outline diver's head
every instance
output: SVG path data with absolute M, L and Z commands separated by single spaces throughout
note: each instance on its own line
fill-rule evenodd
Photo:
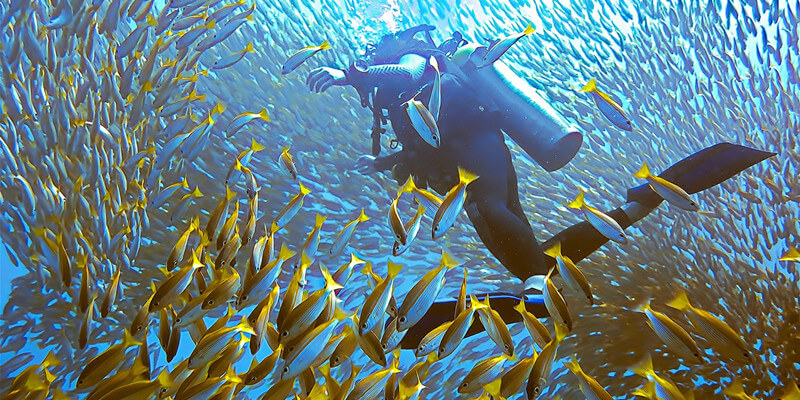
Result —
M 437 48 L 431 37 L 430 33 L 435 27 L 423 24 L 395 33 L 384 35 L 377 44 L 373 43 L 367 43 L 365 51 L 366 61 L 371 65 L 391 63 L 396 62 L 403 55 L 413 52 L 429 51 Z M 423 41 L 414 37 L 421 32 L 425 33 Z

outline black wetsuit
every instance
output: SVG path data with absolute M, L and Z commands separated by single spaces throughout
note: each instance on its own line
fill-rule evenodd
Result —
M 458 166 L 478 176 L 467 188 L 466 211 L 480 238 L 495 257 L 512 273 L 523 281 L 533 275 L 545 275 L 547 271 L 543 254 L 519 202 L 517 179 L 510 152 L 505 143 L 493 105 L 486 101 L 461 78 L 453 74 L 443 73 L 441 80 L 442 102 L 438 122 L 441 145 L 435 148 L 426 143 L 414 129 L 402 104 L 422 89 L 417 99 L 427 104 L 430 96 L 433 70 L 429 68 L 416 80 L 409 74 L 392 74 L 375 83 L 379 90 L 373 106 L 387 109 L 393 130 L 402 147 L 400 152 L 376 159 L 376 167 L 385 170 L 393 168 L 399 183 L 403 183 L 409 174 L 413 175 L 415 183 L 422 188 L 428 187 L 443 195 L 458 183 Z M 427 60 L 421 56 L 422 63 Z
M 427 53 L 421 52 L 418 57 L 397 58 L 358 72 L 356 78 L 353 65 L 348 72 L 345 83 L 358 88 L 364 107 L 371 96 L 376 109 L 376 121 L 381 119 L 383 108 L 388 110 L 394 132 L 403 146 L 400 151 L 375 159 L 375 169 L 392 170 L 401 184 L 409 174 L 413 175 L 418 186 L 431 188 L 443 194 L 458 182 L 457 165 L 481 177 L 468 186 L 468 196 L 465 207 L 476 230 L 487 247 L 510 272 L 523 281 L 532 276 L 546 273 L 555 263 L 554 259 L 543 256 L 541 250 L 560 241 L 562 253 L 577 263 L 605 244 L 609 240 L 587 222 L 578 223 L 553 236 L 541 246 L 537 242 L 519 203 L 516 174 L 493 108 L 460 77 L 445 73 L 442 77 L 442 103 L 439 120 L 441 146 L 437 149 L 426 144 L 416 132 L 401 105 L 422 89 L 418 100 L 428 103 L 430 87 L 422 88 L 432 80 L 432 69 L 427 67 Z M 681 187 L 690 194 L 710 188 L 732 177 L 743 170 L 775 154 L 728 143 L 720 143 L 689 156 L 662 172 L 659 176 Z M 606 213 L 625 228 L 647 215 L 663 201 L 649 186 L 645 184 L 628 190 L 626 205 Z M 420 321 L 408 330 L 401 343 L 403 348 L 415 348 L 424 335 L 442 323 L 453 319 L 456 303 L 454 299 L 437 301 Z M 519 303 L 520 293 L 495 293 L 490 295 L 493 307 L 507 323 L 520 322 L 520 316 L 512 307 Z M 526 300 L 527 309 L 540 317 L 548 315 L 540 296 L 529 296 Z M 316 70 L 309 76 L 308 85 L 320 91 L 320 73 Z M 469 331 L 470 335 L 484 330 L 477 319 Z M 323 89 L 330 86 L 329 80 Z M 374 88 L 379 88 L 373 97 Z

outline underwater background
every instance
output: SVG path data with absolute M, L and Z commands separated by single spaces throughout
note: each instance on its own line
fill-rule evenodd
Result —
M 356 158 L 370 152 L 371 114 L 351 88 L 332 88 L 318 95 L 306 87 L 307 72 L 321 65 L 344 68 L 363 56 L 365 44 L 392 32 L 423 23 L 434 25 L 437 44 L 458 30 L 471 42 L 487 43 L 534 25 L 536 32 L 515 44 L 502 59 L 541 93 L 553 107 L 584 130 L 584 142 L 578 155 L 563 169 L 546 173 L 510 140 L 522 206 L 540 241 L 581 220 L 565 207 L 582 188 L 593 206 L 605 211 L 623 204 L 626 190 L 641 183 L 631 175 L 646 161 L 656 172 L 705 147 L 726 141 L 778 154 L 723 183 L 693 196 L 703 212 L 687 212 L 666 204 L 627 230 L 627 244 L 609 243 L 578 264 L 594 290 L 594 306 L 564 290 L 575 324 L 558 349 L 556 361 L 539 398 L 585 399 L 577 379 L 563 364 L 572 357 L 615 398 L 628 398 L 648 381 L 630 369 L 651 353 L 655 371 L 698 399 L 734 398 L 722 393 L 739 377 L 747 394 L 764 399 L 779 398 L 800 376 L 800 274 L 789 249 L 799 247 L 800 157 L 800 1 L 574 1 L 566 2 L 389 0 L 385 1 L 320 0 L 216 2 L 210 1 L 146 1 L 13 1 L 0 3 L 2 68 L 0 132 L 2 138 L 0 234 L 8 256 L 0 267 L 5 305 L 0 318 L 0 393 L 39 398 L 85 398 L 90 390 L 75 390 L 77 378 L 91 359 L 122 340 L 126 329 L 166 276 L 161 268 L 195 216 L 203 228 L 226 193 L 226 182 L 236 194 L 223 220 L 239 201 L 239 224 L 245 225 L 253 198 L 247 195 L 252 176 L 258 187 L 255 236 L 235 256 L 243 278 L 252 247 L 302 185 L 310 190 L 298 214 L 276 236 L 275 252 L 283 244 L 298 252 L 320 213 L 325 216 L 316 262 L 333 271 L 350 260 L 351 252 L 370 263 L 382 280 L 395 241 L 386 216 L 398 186 L 390 174 L 363 174 L 353 169 Z M 394 282 L 397 303 L 425 273 L 439 264 L 443 248 L 466 266 L 468 292 L 522 292 L 522 285 L 485 249 L 465 215 L 436 242 L 428 237 L 429 217 L 410 249 L 391 260 L 404 266 Z M 483 333 L 467 338 L 453 355 L 429 365 L 419 399 L 476 398 L 455 392 L 473 365 L 501 353 Z M 684 289 L 694 305 L 722 319 L 746 342 L 753 356 L 745 362 L 718 355 L 680 312 L 665 305 Z M 662 342 L 636 307 L 646 300 L 690 331 L 704 354 L 702 362 L 679 358 Z M 173 370 L 192 353 L 194 342 L 189 329 L 182 331 L 176 357 L 168 362 L 158 336 L 164 317 L 157 311 L 148 316 L 149 377 Z M 622 105 L 633 124 L 632 132 L 615 128 L 581 89 L 592 77 Z M 78 346 L 86 313 L 78 303 L 85 273 L 98 310 L 119 271 L 117 295 L 106 316 L 92 315 L 86 348 Z M 337 295 L 345 312 L 355 313 L 374 284 L 359 268 Z M 370 219 L 358 224 L 346 250 L 334 258 L 326 253 L 340 230 L 363 210 Z M 521 360 L 539 351 L 522 323 L 508 324 Z M 281 67 L 298 49 L 326 41 L 331 45 L 283 76 Z M 260 384 L 238 387 L 234 398 L 260 398 L 279 378 L 269 375 Z M 364 377 L 386 370 L 356 349 L 351 360 Z M 440 298 L 458 297 L 462 266 L 449 271 Z M 264 344 L 254 357 L 246 348 L 234 372 L 245 374 L 253 358 L 260 361 L 272 353 Z M 269 118 L 256 117 L 232 135 L 226 128 L 239 114 L 264 110 Z M 248 155 L 247 174 L 229 170 L 255 142 L 264 148 Z M 299 177 L 287 173 L 278 157 L 289 146 Z M 132 369 L 140 352 L 128 351 L 113 373 Z M 405 372 L 418 362 L 411 351 L 402 351 L 398 368 Z M 323 286 L 319 268 L 308 268 L 310 292 Z M 288 261 L 276 282 L 284 290 L 294 275 Z M 330 371 L 340 383 L 352 373 L 349 362 Z M 209 326 L 226 312 L 219 306 L 203 317 Z M 215 69 L 215 63 L 239 54 L 244 56 L 228 67 Z M 414 215 L 410 199 L 400 201 L 404 220 Z M 40 366 L 49 351 L 59 362 Z M 182 50 L 179 39 L 197 34 Z M 223 279 L 210 270 L 205 280 Z M 200 245 L 193 234 L 188 249 Z M 391 131 L 382 138 L 388 151 Z M 523 387 L 513 398 L 527 398 Z M 553 321 L 541 319 L 553 333 Z M 63 264 L 71 278 L 66 285 Z

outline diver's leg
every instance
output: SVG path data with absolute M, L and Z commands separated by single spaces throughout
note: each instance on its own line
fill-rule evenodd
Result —
M 776 154 L 727 143 L 721 143 L 698 152 L 676 163 L 659 176 L 680 186 L 690 193 L 695 193 L 712 187 L 730 178 L 753 165 Z M 542 249 L 558 241 L 562 243 L 562 253 L 577 262 L 585 258 L 609 240 L 587 222 L 581 222 L 562 231 L 542 244 Z M 628 202 L 623 206 L 608 213 L 613 218 L 624 228 L 645 217 L 660 204 L 661 200 L 650 188 L 645 185 L 628 190 Z M 451 320 L 454 312 L 454 301 L 437 301 L 423 319 L 410 329 L 402 343 L 402 348 L 415 348 L 423 336 L 443 322 Z M 531 303 L 539 302 L 535 296 L 526 300 L 527 309 L 539 317 L 547 317 L 546 309 Z M 492 301 L 493 307 L 501 313 L 511 306 L 499 307 Z M 547 256 L 546 263 L 548 268 L 554 265 L 554 260 Z M 473 325 L 471 332 L 482 327 Z M 441 320 L 443 314 L 448 318 Z M 519 320 L 510 318 L 510 322 Z M 508 317 L 513 318 L 510 312 Z M 513 301 L 507 304 L 513 305 Z
M 480 177 L 469 185 L 466 207 L 468 215 L 479 236 L 487 248 L 510 272 L 524 281 L 528 276 L 546 273 L 544 257 L 532 230 L 520 206 L 510 210 L 509 205 L 518 204 L 517 181 L 510 154 L 500 134 L 488 133 L 480 135 L 472 135 L 465 137 L 456 151 L 457 164 Z

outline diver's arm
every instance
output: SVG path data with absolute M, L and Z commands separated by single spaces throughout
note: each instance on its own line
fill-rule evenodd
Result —
M 415 54 L 406 54 L 400 58 L 397 64 L 383 64 L 370 66 L 365 69 L 357 68 L 356 64 L 353 64 L 346 73 L 347 84 L 357 87 L 373 87 L 402 85 L 403 86 L 415 83 L 422 78 L 428 61 L 422 56 Z
M 428 63 L 425 58 L 416 54 L 407 54 L 402 56 L 397 64 L 384 64 L 371 66 L 363 68 L 359 68 L 354 64 L 347 70 L 324 67 L 312 70 L 307 79 L 307 83 L 310 89 L 316 92 L 322 92 L 333 86 L 351 85 L 360 90 L 373 87 L 403 85 L 413 84 L 421 78 Z

